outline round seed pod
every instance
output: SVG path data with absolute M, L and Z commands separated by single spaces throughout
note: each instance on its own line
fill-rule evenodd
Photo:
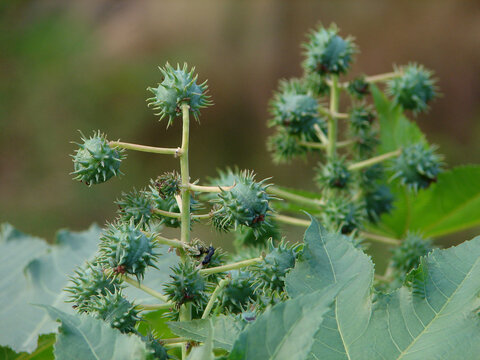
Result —
M 354 79 L 348 83 L 347 90 L 350 94 L 358 99 L 363 99 L 366 95 L 370 94 L 370 84 L 366 81 L 364 76 L 361 76 Z
M 372 189 L 368 190 L 365 195 L 366 210 L 368 218 L 371 222 L 375 223 L 379 221 L 381 215 L 385 213 L 389 213 L 393 208 L 394 197 L 390 190 L 388 186 L 384 185 L 377 185 Z
M 141 338 L 145 343 L 147 348 L 150 352 L 146 359 L 149 360 L 166 360 L 170 359 L 170 358 L 165 347 L 162 346 L 161 341 L 154 338 L 153 334 L 150 333 L 146 335 L 148 336 L 140 336 Z
M 271 209 L 268 202 L 273 198 L 267 194 L 266 190 L 269 185 L 265 185 L 266 179 L 259 182 L 255 181 L 253 172 L 243 171 L 238 175 L 236 185 L 231 189 L 222 191 L 213 201 L 221 206 L 219 211 L 225 214 L 226 220 L 234 224 L 234 229 L 241 225 L 250 227 L 255 230 L 255 234 L 258 234 L 261 227 L 266 223 L 268 214 Z
M 299 138 L 295 136 L 288 133 L 285 129 L 279 128 L 277 132 L 273 135 L 269 137 L 267 145 L 267 149 L 272 153 L 273 161 L 278 164 L 281 163 L 288 163 L 295 158 L 300 157 L 304 158 L 308 151 L 306 147 L 301 146 L 299 142 Z
M 322 217 L 326 228 L 332 231 L 338 231 L 344 234 L 349 234 L 362 227 L 362 225 L 366 217 L 366 213 L 364 204 L 359 204 L 352 201 L 351 199 L 343 197 L 335 197 L 329 199 L 326 203 Z
M 99 253 L 101 254 L 98 260 L 112 268 L 115 274 L 121 274 L 125 273 L 135 275 L 138 280 L 143 279 L 145 271 L 148 266 L 156 267 L 155 262 L 160 255 L 156 252 L 157 244 L 152 236 L 150 236 L 141 231 L 139 227 L 134 225 L 133 220 L 128 223 L 117 222 L 109 225 L 101 239 Z
M 339 74 L 344 73 L 348 70 L 353 59 L 353 55 L 356 51 L 356 47 L 351 37 L 343 38 L 338 35 L 339 30 L 335 25 L 331 25 L 328 29 L 321 26 L 309 34 L 308 42 L 303 45 L 305 49 L 305 56 L 304 67 L 307 72 L 314 72 L 322 75 L 327 74 Z
M 165 173 L 157 178 L 154 182 L 152 181 L 153 184 L 157 189 L 158 194 L 164 199 L 173 197 L 176 195 L 180 194 L 180 190 L 181 180 L 180 175 L 175 171 Z
M 375 114 L 371 106 L 364 105 L 360 105 L 355 107 L 351 109 L 349 116 L 349 123 L 353 133 L 355 134 L 363 130 L 369 130 L 372 124 L 375 119 Z
M 168 117 L 168 126 L 173 122 L 174 118 L 180 116 L 182 112 L 181 107 L 182 102 L 189 104 L 189 110 L 194 116 L 198 120 L 200 109 L 212 104 L 210 97 L 206 93 L 208 88 L 206 81 L 197 85 L 197 75 L 194 75 L 194 67 L 189 72 L 186 63 L 181 68 L 178 64 L 176 69 L 167 63 L 164 68 L 159 67 L 163 77 L 163 81 L 158 86 L 153 88 L 149 87 L 147 90 L 151 91 L 155 95 L 148 99 L 149 105 L 155 110 L 159 112 L 155 115 L 159 115 L 161 121 L 164 117 Z
M 72 285 L 65 288 L 66 292 L 70 293 L 69 298 L 66 302 L 71 302 L 76 311 L 81 312 L 90 312 L 90 302 L 93 298 L 105 296 L 109 293 L 113 293 L 122 289 L 123 287 L 118 279 L 107 277 L 102 268 L 96 264 L 92 264 L 87 262 L 84 266 L 77 268 L 74 276 L 70 278 Z
M 73 173 L 74 179 L 84 183 L 89 186 L 92 184 L 97 184 L 105 182 L 114 176 L 121 174 L 120 167 L 121 161 L 125 158 L 124 149 L 112 148 L 109 144 L 105 136 L 98 131 L 88 139 L 81 133 L 83 143 L 77 144 L 79 147 L 73 156 L 74 169 Z
M 224 289 L 220 297 L 219 296 L 221 305 L 227 312 L 235 314 L 243 312 L 247 307 L 250 304 L 256 300 L 256 296 L 255 287 L 253 281 L 253 276 L 251 272 L 235 270 L 228 272 L 232 278 L 231 280 Z
M 387 82 L 387 91 L 393 98 L 395 102 L 403 107 L 404 109 L 411 110 L 415 113 L 427 110 L 428 108 L 428 103 L 436 97 L 437 90 L 435 84 L 436 80 L 432 79 L 432 72 L 426 69 L 421 65 L 415 64 L 413 63 L 396 70 L 402 73 L 402 75 Z
M 436 182 L 438 174 L 442 171 L 442 157 L 435 153 L 436 147 L 434 146 L 429 147 L 423 144 L 420 143 L 404 148 L 400 156 L 393 160 L 392 170 L 394 174 L 392 178 L 398 178 L 402 184 L 416 191 L 416 190 L 429 187 L 431 183 Z
M 122 193 L 122 198 L 115 202 L 119 208 L 117 212 L 120 216 L 121 221 L 126 222 L 132 220 L 135 225 L 142 224 L 148 224 L 153 215 L 152 212 L 154 205 L 151 196 L 145 191 L 137 191 L 135 188 L 132 192 L 128 193 Z
M 295 266 L 297 251 L 296 253 L 297 246 L 289 246 L 283 242 L 279 242 L 278 246 L 274 246 L 272 241 L 269 241 L 268 248 L 269 252 L 265 257 L 264 262 L 261 263 L 252 267 L 252 271 L 256 276 L 255 284 L 258 289 L 262 289 L 264 291 L 279 294 L 284 291 L 285 282 L 285 277 L 289 270 Z
M 400 245 L 392 250 L 392 267 L 402 274 L 405 275 L 414 268 L 415 268 L 419 265 L 421 257 L 426 255 L 433 249 L 432 240 L 422 238 L 419 234 L 413 233 L 408 233 L 407 236 Z
M 164 285 L 164 291 L 169 300 L 176 304 L 177 308 L 186 303 L 192 303 L 196 308 L 208 302 L 208 298 L 206 293 L 207 287 L 207 283 L 196 267 L 190 262 L 184 263 L 182 262 L 170 269 L 174 272 L 170 276 L 171 280 Z
M 334 158 L 329 160 L 326 164 L 322 164 L 317 173 L 316 180 L 318 184 L 321 188 L 326 187 L 342 189 L 347 186 L 351 178 L 351 174 L 342 158 Z
M 95 317 L 103 320 L 110 324 L 111 327 L 119 330 L 123 333 L 131 333 L 135 331 L 135 327 L 138 321 L 140 321 L 139 312 L 134 305 L 124 298 L 120 292 L 113 292 L 115 293 L 108 292 L 105 296 L 97 297 L 93 300 L 91 305 L 92 313 Z

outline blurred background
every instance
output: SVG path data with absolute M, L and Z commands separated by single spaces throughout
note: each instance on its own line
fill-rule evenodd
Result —
M 301 75 L 301 43 L 310 29 L 320 22 L 326 24 L 337 23 L 343 35 L 353 34 L 360 50 L 350 75 L 389 72 L 393 65 L 417 61 L 434 70 L 443 96 L 435 101 L 429 113 L 419 115 L 416 120 L 431 142 L 439 144 L 449 166 L 480 162 L 480 1 L 250 1 L 216 0 L 191 1 L 61 0 L 1 0 L 0 9 L 0 222 L 7 221 L 23 231 L 51 239 L 58 228 L 84 229 L 93 221 L 101 225 L 115 217 L 116 206 L 112 203 L 124 191 L 143 187 L 149 179 L 178 166 L 178 162 L 168 157 L 130 152 L 122 167 L 125 176 L 91 188 L 71 180 L 72 163 L 70 157 L 75 147 L 70 141 L 79 141 L 78 128 L 88 135 L 100 128 L 111 139 L 172 148 L 180 144 L 181 128 L 179 121 L 167 130 L 146 106 L 147 88 L 162 80 L 156 65 L 181 62 L 195 65 L 201 81 L 208 79 L 215 106 L 202 111 L 201 124 L 193 124 L 191 132 L 191 176 L 203 180 L 229 165 L 256 170 L 259 178 L 273 176 L 276 184 L 315 190 L 312 179 L 314 159 L 307 163 L 300 161 L 287 165 L 273 165 L 264 143 L 270 132 L 266 125 L 268 102 L 279 79 Z M 205 236 L 214 236 L 211 231 L 203 229 Z

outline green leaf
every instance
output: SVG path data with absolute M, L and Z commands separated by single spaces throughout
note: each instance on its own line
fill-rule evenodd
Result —
M 119 330 L 112 328 L 103 321 L 87 315 L 70 315 L 51 306 L 42 306 L 48 313 L 52 319 L 61 321 L 54 352 L 56 360 L 76 360 L 80 359 L 85 360 L 101 360 L 105 359 L 114 360 L 146 359 L 148 353 L 145 344 L 138 336 L 122 334 Z
M 437 183 L 433 184 L 427 189 L 421 190 L 416 194 L 405 192 L 401 194 L 395 204 L 394 212 L 383 217 L 379 230 L 386 234 L 402 238 L 408 230 L 420 231 L 425 237 L 437 237 L 480 225 L 480 166 L 476 165 L 458 167 L 440 174 Z
M 208 319 L 209 326 L 208 327 L 208 333 L 207 337 L 202 346 L 194 348 L 191 352 L 187 359 L 190 360 L 214 360 L 213 348 L 214 328 L 212 324 L 212 320 Z
M 379 119 L 380 127 L 380 139 L 381 143 L 379 147 L 379 154 L 396 150 L 397 149 L 420 142 L 426 142 L 425 137 L 417 125 L 406 118 L 401 107 L 390 101 L 375 85 L 371 85 L 372 94 Z
M 221 315 L 212 319 L 211 319 L 214 332 L 213 340 L 215 348 L 221 348 L 230 351 L 237 336 L 244 329 L 244 322 L 228 316 Z M 168 325 L 173 333 L 179 336 L 196 341 L 203 342 L 207 339 L 210 326 L 210 319 L 201 319 L 184 322 L 169 322 Z
M 304 249 L 295 267 L 286 277 L 286 283 L 287 291 L 291 297 L 295 297 L 335 285 L 349 284 L 338 295 L 333 305 L 322 324 L 318 325 L 314 338 L 312 352 L 320 352 L 323 356 L 330 357 L 345 356 L 350 346 L 354 343 L 362 329 L 366 329 L 369 319 L 369 313 L 360 311 L 360 309 L 368 309 L 370 301 L 369 297 L 373 281 L 374 268 L 370 258 L 359 249 L 355 248 L 348 238 L 336 233 L 329 233 L 318 225 L 317 220 L 313 219 L 305 234 Z
M 17 353 L 10 349 L 6 347 L 0 347 L 0 359 L 7 360 L 54 360 L 53 350 L 53 346 L 55 342 L 56 338 L 56 334 L 49 334 L 47 335 L 41 335 L 38 340 L 38 347 L 34 352 L 30 353 L 23 352 L 21 353 Z
M 255 360 L 277 359 L 302 360 L 306 358 L 314 341 L 314 335 L 326 315 L 330 310 L 333 301 L 338 291 L 338 287 L 330 287 L 320 291 L 285 301 L 269 308 L 252 323 L 247 326 L 237 339 L 229 358 L 233 360 L 240 360 L 244 359 Z
M 38 335 L 56 332 L 58 325 L 48 317 L 42 309 L 31 306 L 31 303 L 47 304 L 60 307 L 66 311 L 72 312 L 71 306 L 64 303 L 66 294 L 62 291 L 68 282 L 68 275 L 72 273 L 74 268 L 93 256 L 96 251 L 100 230 L 97 226 L 93 226 L 87 231 L 75 233 L 64 230 L 60 231 L 54 244 L 50 245 L 36 238 L 20 233 L 8 225 L 3 225 L 0 235 L 0 253 L 4 256 L 5 261 L 0 262 L 0 273 L 2 277 L 0 284 L 0 293 L 9 295 L 0 297 L 0 322 L 3 328 L 10 331 L 0 331 L 0 345 L 8 346 L 16 352 L 32 352 L 37 346 Z

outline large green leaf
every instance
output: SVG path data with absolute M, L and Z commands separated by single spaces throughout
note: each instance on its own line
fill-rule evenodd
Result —
M 402 108 L 389 100 L 376 86 L 372 85 L 371 88 L 376 110 L 377 110 L 380 126 L 380 139 L 381 143 L 379 147 L 379 153 L 384 153 L 396 150 L 402 147 L 426 141 L 424 135 L 415 123 L 407 119 L 403 112 Z
M 0 333 L 0 345 L 8 346 L 16 352 L 31 352 L 37 347 L 37 339 L 39 335 L 55 332 L 58 325 L 47 316 L 43 310 L 30 305 L 33 303 L 53 305 L 72 312 L 71 306 L 64 303 L 66 293 L 62 291 L 68 282 L 68 276 L 72 273 L 74 268 L 93 256 L 96 251 L 100 230 L 97 226 L 93 226 L 87 231 L 76 233 L 63 230 L 59 232 L 54 245 L 48 245 L 40 240 L 18 232 L 8 225 L 4 225 L 0 234 L 0 252 L 5 260 L 0 263 L 0 273 L 2 277 L 0 284 L 0 292 L 4 296 L 0 298 L 0 322 L 2 329 Z
M 38 344 L 37 348 L 34 352 L 30 353 L 23 352 L 17 353 L 10 349 L 6 347 L 0 347 L 0 359 L 5 360 L 54 360 L 53 348 L 56 338 L 56 334 L 47 334 L 45 335 L 41 335 L 38 339 Z
M 246 327 L 244 331 L 240 334 L 235 343 L 229 359 L 234 360 L 260 360 L 275 359 L 302 360 L 306 358 L 309 353 L 314 340 L 315 333 L 327 314 L 338 291 L 338 286 L 324 289 L 319 292 L 299 296 L 295 299 L 291 299 L 267 309 L 256 321 Z
M 312 218 L 312 222 L 305 234 L 304 243 L 304 249 L 294 269 L 287 275 L 286 284 L 289 295 L 293 297 L 323 289 L 336 284 L 348 284 L 339 294 L 322 324 L 318 325 L 314 337 L 315 341 L 312 347 L 312 353 L 320 352 L 323 356 L 336 358 L 342 354 L 345 358 L 349 348 L 368 325 L 369 315 L 368 311 L 363 312 L 359 309 L 369 309 L 371 305 L 369 296 L 371 291 L 374 269 L 370 258 L 359 249 L 355 248 L 351 242 L 344 236 L 334 233 L 329 233 L 319 226 L 316 220 Z
M 187 359 L 190 360 L 214 360 L 213 348 L 214 328 L 212 324 L 212 320 L 208 319 L 208 334 L 206 339 L 203 345 L 199 347 L 193 348 Z
M 381 295 L 375 302 L 371 286 L 373 279 L 371 265 L 358 250 L 354 253 L 348 239 L 339 235 L 325 234 L 313 220 L 306 234 L 304 253 L 294 269 L 286 278 L 292 296 L 312 291 L 320 298 L 324 286 L 351 278 L 337 296 L 333 312 L 327 313 L 314 336 L 315 340 L 308 358 L 315 359 L 349 359 L 353 360 L 390 359 L 475 359 L 480 352 L 480 319 L 477 313 L 480 305 L 480 237 L 446 250 L 435 250 L 422 260 L 419 268 L 410 274 L 411 283 L 388 295 Z M 291 335 L 293 341 L 301 335 L 296 334 Z
M 103 321 L 87 315 L 71 315 L 51 306 L 43 306 L 53 320 L 59 320 L 61 323 L 54 352 L 56 360 L 76 360 L 80 359 L 85 360 L 129 360 L 133 359 L 140 360 L 145 359 L 148 353 L 145 344 L 138 336 L 123 334 L 116 329 L 111 328 L 108 324 Z
M 418 231 L 428 237 L 434 237 L 448 234 L 480 225 L 480 166 L 470 165 L 455 168 L 439 175 L 437 183 L 431 185 L 428 189 L 422 190 L 415 194 L 406 191 L 399 193 L 392 213 L 384 216 L 381 223 L 378 227 L 383 233 L 402 238 L 408 230 Z
M 193 340 L 203 342 L 207 339 L 210 327 L 212 322 L 214 336 L 213 337 L 214 346 L 217 348 L 222 348 L 230 351 L 237 336 L 244 329 L 244 322 L 241 321 L 229 316 L 221 315 L 212 319 L 203 319 L 181 322 L 169 322 L 168 325 L 173 333 L 179 336 Z

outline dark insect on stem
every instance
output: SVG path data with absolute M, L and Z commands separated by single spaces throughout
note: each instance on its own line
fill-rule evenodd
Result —
M 212 246 L 211 246 L 207 249 L 206 254 L 201 264 L 204 266 L 208 264 L 210 261 L 215 252 L 215 248 Z

